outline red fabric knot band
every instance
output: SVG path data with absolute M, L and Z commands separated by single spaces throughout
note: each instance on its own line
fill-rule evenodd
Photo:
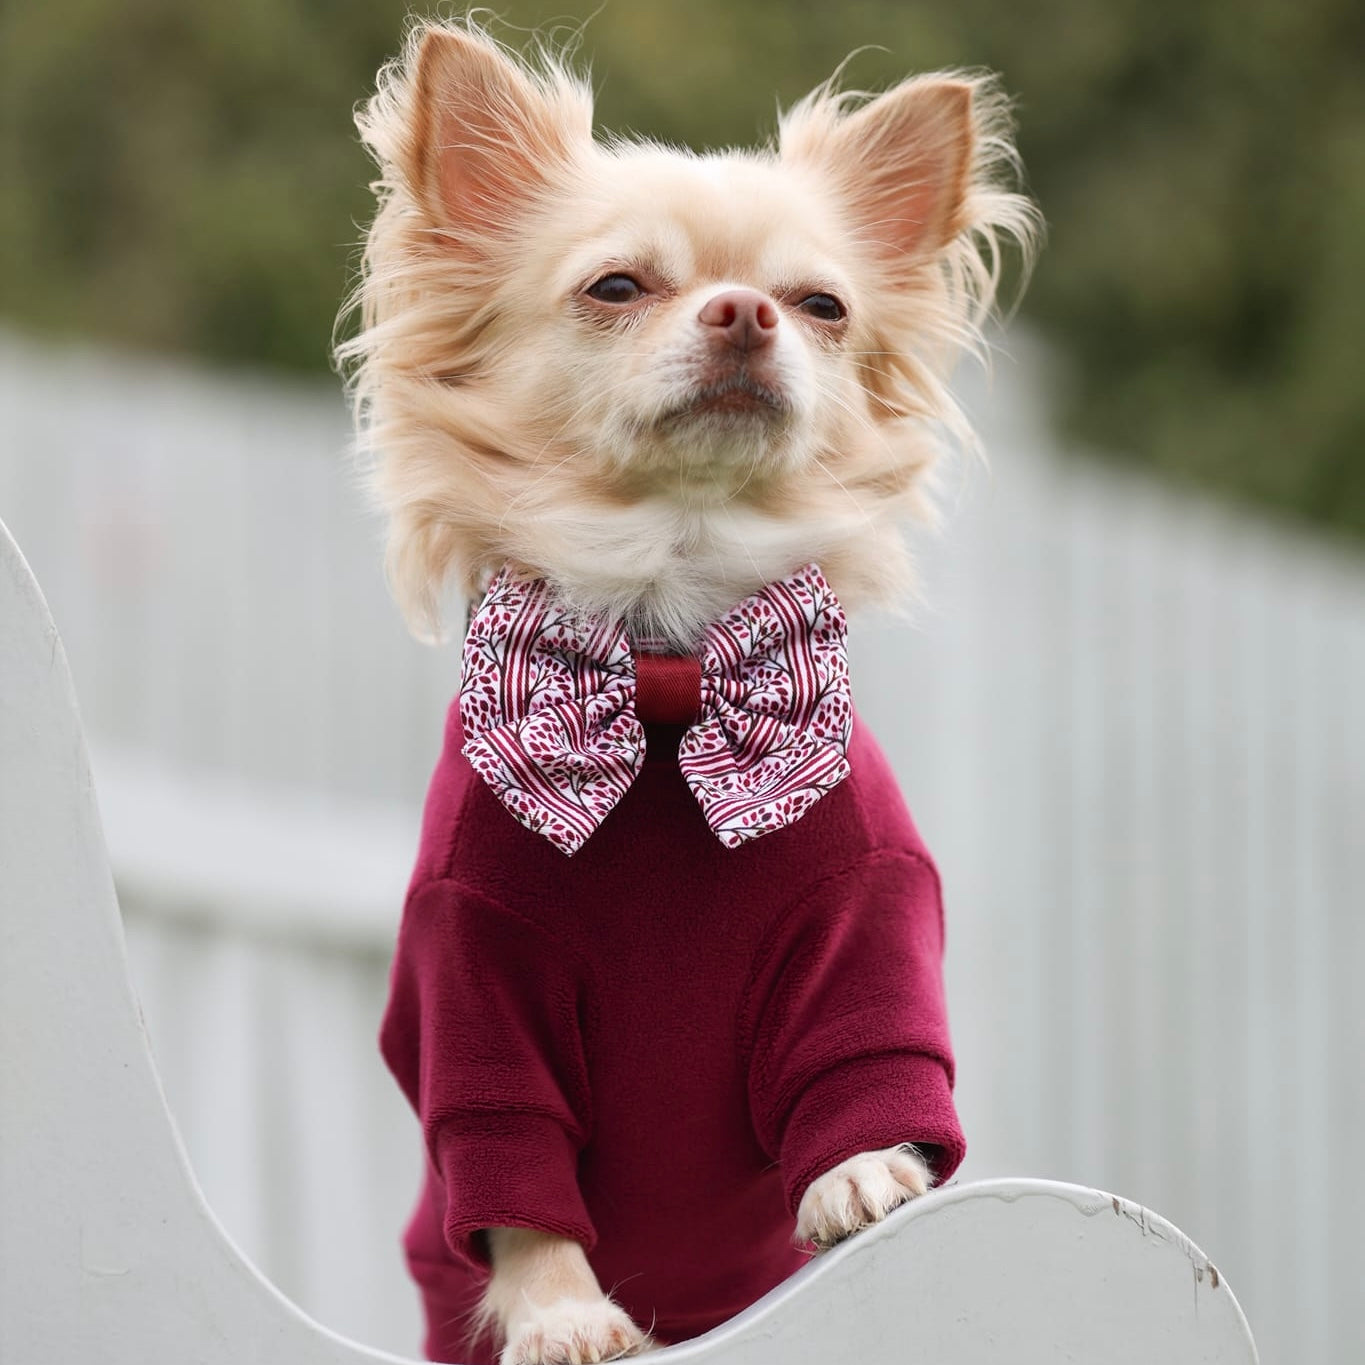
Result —
M 697 720 L 700 707 L 702 670 L 700 658 L 690 655 L 681 656 L 635 651 L 636 687 L 635 707 L 637 719 L 642 723 L 689 725 Z

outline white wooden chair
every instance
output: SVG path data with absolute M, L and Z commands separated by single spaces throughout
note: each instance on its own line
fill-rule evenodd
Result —
M 274 1289 L 233 1246 L 203 1200 L 164 1103 L 126 970 L 123 936 L 72 684 L 54 622 L 18 549 L 0 524 L 0 1149 L 0 1359 L 7 1365 L 322 1365 L 398 1359 L 345 1340 L 312 1321 Z M 675 1365 L 826 1365 L 832 1361 L 942 1365 L 986 1361 L 1124 1363 L 1255 1362 L 1255 1347 L 1236 1298 L 1203 1253 L 1168 1222 L 1140 1207 L 1094 1190 L 1043 1181 L 1001 1180 L 936 1191 L 812 1264 L 758 1304 L 706 1337 L 662 1353 Z

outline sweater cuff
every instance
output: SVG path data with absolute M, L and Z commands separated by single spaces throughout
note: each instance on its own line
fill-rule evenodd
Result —
M 443 1227 L 444 1242 L 458 1259 L 478 1269 L 489 1265 L 486 1238 L 476 1235 L 488 1227 L 524 1227 L 572 1238 L 590 1252 L 597 1240 L 577 1183 L 577 1146 L 559 1121 L 541 1114 L 475 1114 L 462 1114 L 443 1122 L 435 1143 L 435 1161 L 445 1187 L 446 1211 Z
M 944 1183 L 956 1170 L 965 1155 L 965 1143 L 953 1105 L 948 1074 L 941 1060 L 912 1052 L 849 1060 L 816 1077 L 805 1089 L 790 1114 L 782 1141 L 780 1162 L 790 1211 L 795 1214 L 808 1185 L 839 1163 L 862 1152 L 875 1151 L 907 1143 L 914 1144 L 934 1173 L 936 1185 Z

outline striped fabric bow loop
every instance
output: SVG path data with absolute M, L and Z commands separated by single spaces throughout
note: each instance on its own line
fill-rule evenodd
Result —
M 817 567 L 811 564 L 788 579 L 770 586 L 744 601 L 706 631 L 702 644 L 701 720 L 686 733 L 679 748 L 679 765 L 713 832 L 729 848 L 793 822 L 849 774 L 846 752 L 852 718 L 846 651 L 846 622 L 838 601 Z
M 577 851 L 629 788 L 644 762 L 645 732 L 636 714 L 635 659 L 623 625 L 592 620 L 560 607 L 544 581 L 520 581 L 503 569 L 473 616 L 465 643 L 460 703 L 467 759 L 508 810 L 529 829 L 542 834 L 568 855 Z M 816 565 L 751 595 L 706 630 L 700 646 L 701 677 L 698 716 L 679 747 L 679 766 L 712 830 L 727 848 L 791 824 L 849 773 L 846 751 L 852 719 L 847 670 L 845 616 Z

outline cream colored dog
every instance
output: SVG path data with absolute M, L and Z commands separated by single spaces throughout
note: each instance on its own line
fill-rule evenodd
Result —
M 383 173 L 358 296 L 364 328 L 338 352 L 353 370 L 361 426 L 373 457 L 374 485 L 390 519 L 388 567 L 398 599 L 416 630 L 437 634 L 446 587 L 474 593 L 509 559 L 552 581 L 567 601 L 686 647 L 723 609 L 799 564 L 817 559 L 845 606 L 896 602 L 909 586 L 898 520 L 925 511 L 925 477 L 944 433 L 970 440 L 945 381 L 960 350 L 977 344 L 998 285 L 1000 238 L 1013 237 L 1028 258 L 1038 223 L 1030 202 L 1004 187 L 1015 165 L 1003 100 L 986 79 L 957 75 L 918 76 L 870 100 L 821 88 L 784 115 L 776 148 L 699 156 L 639 141 L 594 141 L 590 91 L 551 55 L 523 63 L 468 25 L 420 25 L 358 121 Z M 640 1350 L 646 1337 L 603 1292 L 576 1242 L 523 1228 L 488 1229 L 493 1272 L 483 1309 L 504 1340 L 504 1362 L 594 1361 Z M 928 1188 L 931 1175 L 911 1148 L 857 1155 L 812 1183 L 800 1205 L 796 1237 L 828 1246 Z

